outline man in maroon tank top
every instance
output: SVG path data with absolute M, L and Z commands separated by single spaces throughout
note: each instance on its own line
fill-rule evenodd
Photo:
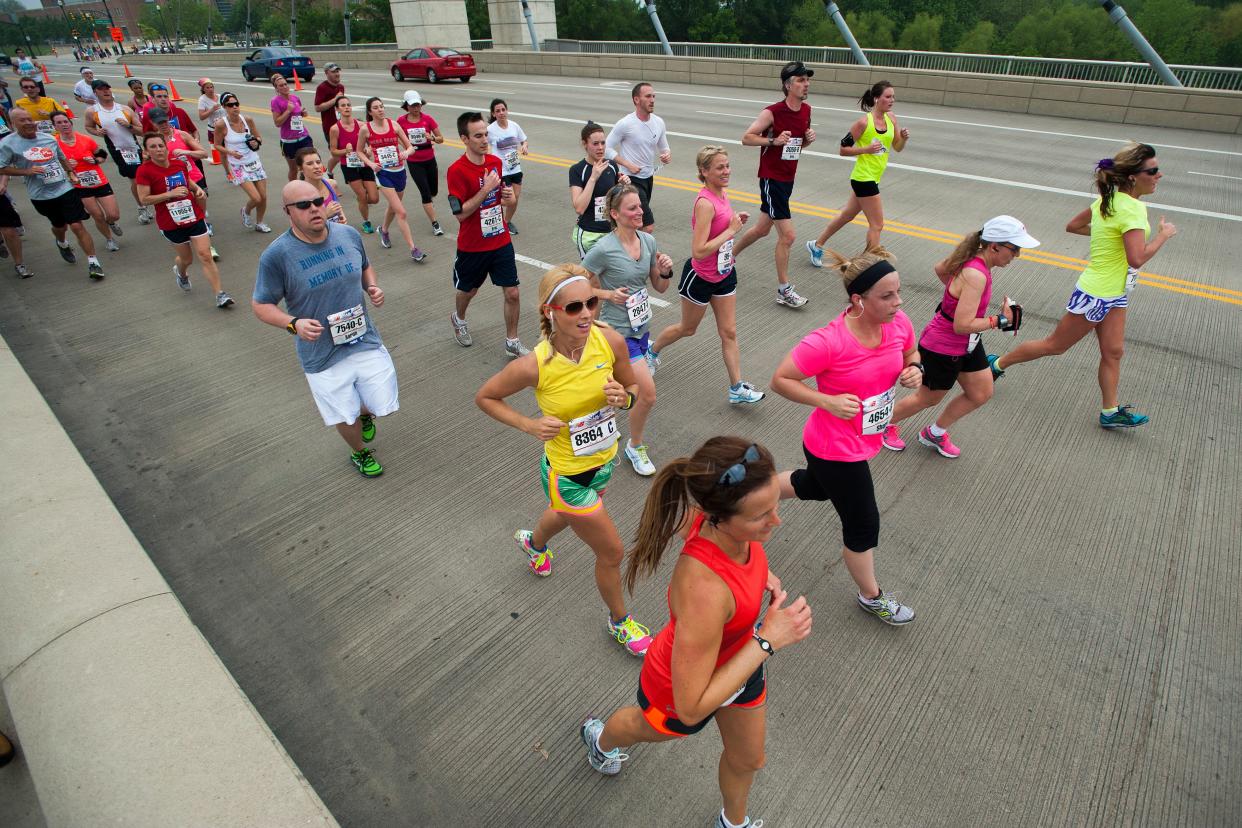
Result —
M 735 256 L 759 239 L 767 236 L 775 223 L 778 234 L 775 252 L 775 260 L 778 282 L 777 303 L 794 309 L 805 305 L 807 300 L 796 292 L 788 279 L 788 263 L 791 247 L 796 237 L 789 204 L 801 151 L 815 140 L 815 133 L 811 126 L 811 107 L 806 102 L 809 92 L 810 77 L 815 73 L 798 61 L 793 61 L 782 67 L 781 78 L 785 99 L 765 108 L 748 128 L 741 139 L 743 146 L 760 146 L 759 177 L 761 204 L 761 214 L 757 222 L 735 242 L 734 251 Z

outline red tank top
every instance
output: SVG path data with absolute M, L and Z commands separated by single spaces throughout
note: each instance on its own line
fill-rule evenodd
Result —
M 735 604 L 734 614 L 724 625 L 716 669 L 727 662 L 751 639 L 754 626 L 759 616 L 767 583 L 768 569 L 766 554 L 761 544 L 752 541 L 748 562 L 739 565 L 713 543 L 701 537 L 699 533 L 705 516 L 700 514 L 694 522 L 680 554 L 690 556 L 704 564 L 723 580 L 732 593 Z M 656 636 L 644 659 L 640 680 L 643 692 L 654 707 L 670 717 L 677 717 L 673 702 L 671 662 L 675 634 L 676 620 L 670 602 L 670 621 Z
M 392 171 L 404 169 L 399 150 L 399 141 L 398 128 L 391 119 L 385 119 L 388 128 L 388 132 L 381 134 L 372 133 L 368 128 L 368 142 L 371 148 L 372 155 L 381 168 Z
M 347 145 L 351 145 L 355 151 L 358 146 L 358 142 L 361 125 L 361 123 L 355 118 L 353 130 L 347 130 L 342 122 L 338 120 L 336 124 L 338 131 L 336 150 L 344 149 Z
M 811 121 L 811 106 L 803 101 L 801 108 L 795 112 L 783 100 L 766 108 L 773 116 L 773 124 L 767 134 L 774 138 L 785 131 L 789 131 L 793 140 L 785 146 L 765 146 L 761 148 L 758 177 L 785 182 L 794 181 L 803 140 Z

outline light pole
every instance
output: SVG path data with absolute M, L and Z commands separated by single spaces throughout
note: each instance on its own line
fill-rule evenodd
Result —
M 297 46 L 297 30 L 296 7 L 296 0 L 290 0 L 291 8 L 291 24 L 289 41 L 291 47 Z
M 351 15 L 349 8 L 349 0 L 344 0 L 344 13 L 343 17 L 344 23 L 344 27 L 345 43 L 347 50 L 352 48 L 351 31 L 350 25 Z
M 251 0 L 247 0 L 246 7 L 246 48 L 253 48 L 251 25 Z
M 171 45 L 168 36 L 166 24 L 162 12 L 162 8 L 160 4 L 156 2 L 155 9 L 160 22 L 160 27 L 165 45 Z
M 206 31 L 207 35 L 206 44 L 208 53 L 210 52 L 212 44 L 212 28 L 211 30 L 213 8 L 211 0 L 205 0 L 207 15 Z
M 66 11 L 64 0 L 56 0 L 66 23 L 69 28 L 69 34 L 77 45 L 78 52 L 81 53 L 81 44 L 80 40 L 73 32 L 73 26 Z
M 38 56 L 30 39 L 25 31 L 20 18 L 15 14 L 10 13 L 8 16 L 10 23 L 17 26 L 31 58 L 37 58 Z

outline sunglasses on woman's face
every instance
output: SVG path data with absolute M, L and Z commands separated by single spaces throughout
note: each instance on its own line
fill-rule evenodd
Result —
M 302 200 L 286 204 L 285 207 L 292 207 L 301 210 L 307 210 L 313 207 L 322 207 L 325 202 L 325 198 L 321 196 L 308 200 Z
M 1160 168 L 1157 166 L 1153 166 L 1153 167 L 1141 169 L 1139 172 L 1145 174 L 1153 176 L 1158 174 L 1160 172 Z
M 240 106 L 239 102 L 233 101 L 235 102 L 230 102 L 222 105 L 226 108 L 236 108 Z
M 570 315 L 577 315 L 583 310 L 584 306 L 589 310 L 594 311 L 598 306 L 600 300 L 598 296 L 593 296 L 585 301 L 575 301 L 563 306 L 550 304 L 545 306 L 551 309 L 563 311 Z

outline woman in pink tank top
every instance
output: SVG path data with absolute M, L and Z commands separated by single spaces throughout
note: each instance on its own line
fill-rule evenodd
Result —
M 919 349 L 925 372 L 919 390 L 899 401 L 882 439 L 884 447 L 897 452 L 906 448 L 896 423 L 915 413 L 939 404 L 955 382 L 963 389 L 940 414 L 934 423 L 918 432 L 918 441 L 947 458 L 960 457 L 960 449 L 950 441 L 947 428 L 988 401 L 993 394 L 993 377 L 981 339 L 982 332 L 993 329 L 1017 332 L 1021 322 L 1021 307 L 1005 297 L 998 315 L 987 315 L 992 291 L 992 269 L 1008 266 L 1024 248 L 1033 248 L 1039 244 L 1016 218 L 1003 215 L 990 219 L 981 230 L 966 236 L 948 257 L 935 266 L 936 273 L 945 286 L 942 300 L 919 338 Z
M 692 211 L 692 257 L 685 262 L 678 288 L 681 299 L 681 320 L 660 331 L 648 353 L 648 363 L 653 375 L 660 364 L 660 353 L 675 341 L 694 335 L 710 304 L 714 314 L 729 382 L 728 397 L 731 404 L 754 404 L 764 399 L 765 394 L 741 378 L 740 357 L 736 333 L 736 293 L 737 279 L 733 255 L 734 237 L 749 218 L 748 212 L 733 213 L 726 191 L 731 173 L 728 154 L 723 147 L 708 145 L 700 150 L 697 157 L 698 176 L 704 185 L 696 197 Z
M 715 826 L 751 826 L 746 804 L 755 773 L 763 765 L 766 691 L 765 662 L 776 652 L 807 637 L 812 629 L 811 611 L 803 596 L 784 606 L 787 596 L 770 568 L 762 545 L 778 525 L 780 486 L 773 457 L 766 449 L 737 437 L 713 437 L 691 456 L 671 460 L 657 474 L 641 518 L 637 544 L 631 551 L 625 579 L 630 591 L 639 577 L 654 574 L 674 533 L 689 528 L 668 589 L 670 621 L 657 635 L 643 662 L 636 704 L 617 711 L 605 722 L 590 715 L 580 728 L 589 763 L 598 772 L 615 776 L 628 756 L 621 749 L 637 743 L 667 741 L 699 733 L 714 717 L 724 744 L 718 775 L 723 802 Z M 761 626 L 755 627 L 769 592 L 768 609 Z
M 369 207 L 378 203 L 379 197 L 374 171 L 368 167 L 359 153 L 361 124 L 353 115 L 351 99 L 342 95 L 336 101 L 337 120 L 329 132 L 330 153 L 339 160 L 344 180 L 354 192 L 363 222 L 361 230 L 366 234 L 374 233 L 374 229 L 369 219 Z

